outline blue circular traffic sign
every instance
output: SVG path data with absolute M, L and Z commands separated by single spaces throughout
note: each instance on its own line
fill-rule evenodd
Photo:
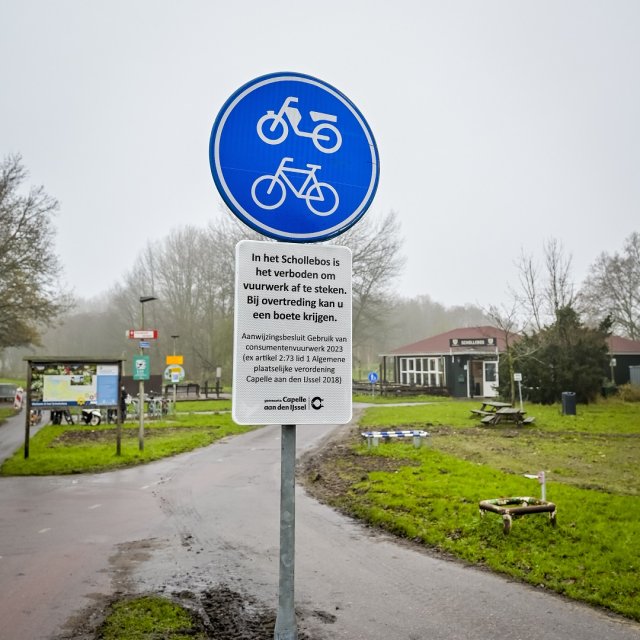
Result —
M 325 240 L 341 234 L 358 221 L 370 206 L 377 188 L 379 176 L 379 157 L 374 137 L 362 114 L 346 96 L 327 83 L 303 74 L 287 72 L 261 76 L 242 86 L 226 101 L 216 119 L 211 133 L 209 155 L 212 174 L 220 194 L 233 213 L 256 231 L 276 239 L 292 242 L 313 242 Z
M 378 376 L 377 372 L 371 371 L 368 375 L 369 382 L 373 384 L 374 382 L 375 384 L 378 380 Z

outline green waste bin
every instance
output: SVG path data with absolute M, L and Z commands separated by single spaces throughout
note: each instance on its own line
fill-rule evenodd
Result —
M 575 392 L 562 392 L 562 415 L 576 415 L 576 396 Z

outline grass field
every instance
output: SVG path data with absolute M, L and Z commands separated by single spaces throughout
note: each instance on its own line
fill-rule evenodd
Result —
M 122 428 L 121 456 L 116 455 L 116 429 L 114 425 L 104 424 L 94 427 L 76 425 L 45 425 L 30 441 L 30 457 L 25 461 L 22 447 L 0 467 L 0 475 L 49 475 L 104 471 L 148 462 L 208 445 L 225 436 L 246 432 L 252 428 L 236 425 L 228 412 L 219 413 L 208 407 L 208 403 L 197 403 L 199 412 L 187 412 L 188 405 L 179 405 L 177 415 L 165 420 L 146 420 L 145 425 L 144 452 L 138 449 L 138 422 L 128 421 Z M 217 411 L 224 411 L 219 405 Z
M 359 424 L 365 428 L 419 428 L 431 431 L 430 446 L 415 450 L 411 443 L 392 442 L 370 449 L 355 437 L 349 453 L 326 462 L 318 477 L 339 476 L 343 488 L 329 499 L 335 506 L 367 522 L 446 553 L 585 602 L 640 620 L 640 583 L 638 579 L 640 538 L 640 405 L 610 401 L 578 407 L 578 416 L 562 416 L 559 407 L 524 407 L 536 420 L 532 427 L 484 426 L 469 413 L 480 402 L 440 401 L 433 404 L 398 407 L 377 406 L 366 410 Z M 522 475 L 545 470 L 547 477 L 547 498 L 558 506 L 558 526 L 553 529 L 546 514 L 531 515 L 515 520 L 510 534 L 505 536 L 499 514 L 479 515 L 478 502 L 484 499 L 513 496 L 541 496 L 539 483 Z

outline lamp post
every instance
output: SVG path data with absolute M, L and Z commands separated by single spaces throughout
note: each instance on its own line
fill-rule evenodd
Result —
M 173 413 L 176 414 L 177 392 L 177 386 L 175 381 L 173 381 Z M 176 340 L 181 336 L 177 335 L 171 335 L 173 342 L 173 355 L 176 356 Z
M 139 384 L 139 450 L 144 451 L 144 381 L 140 379 Z M 144 304 L 158 299 L 153 296 L 140 296 L 139 300 L 141 304 L 141 330 L 144 330 Z M 140 346 L 139 351 L 140 355 L 144 355 L 144 350 Z

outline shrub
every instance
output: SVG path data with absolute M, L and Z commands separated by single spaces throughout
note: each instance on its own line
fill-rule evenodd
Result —
M 640 402 L 640 385 L 626 384 L 618 387 L 618 398 L 625 402 Z

